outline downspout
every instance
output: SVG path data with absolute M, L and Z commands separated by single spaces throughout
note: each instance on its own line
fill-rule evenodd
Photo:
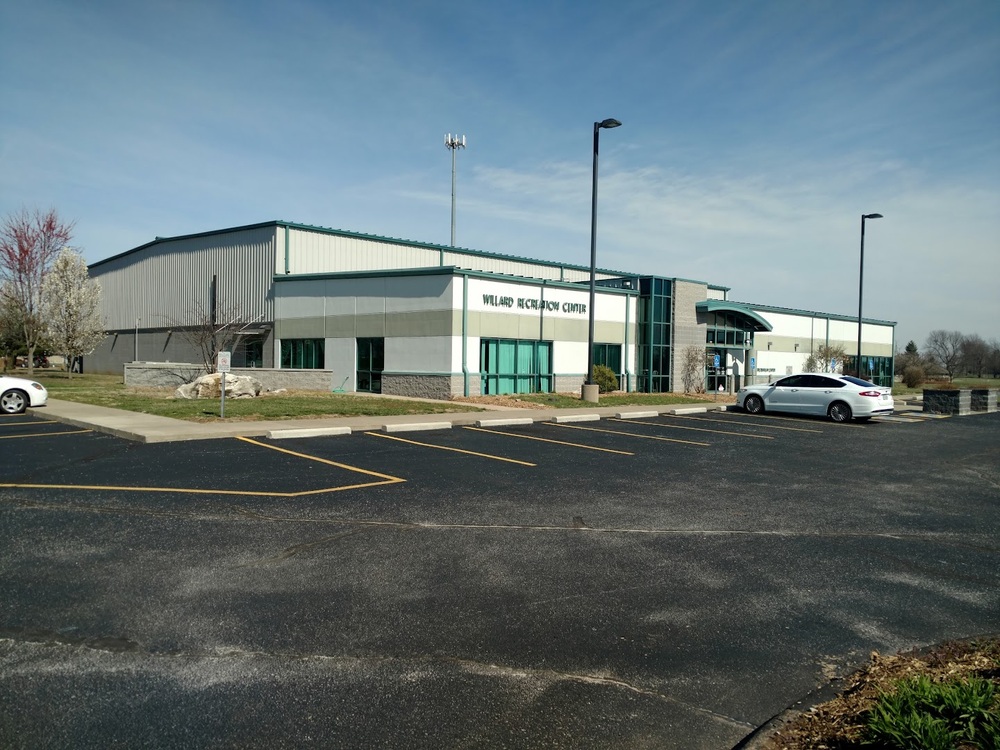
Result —
M 284 272 L 286 275 L 290 274 L 290 229 L 286 226 L 284 229 Z
M 629 334 L 630 312 L 631 302 L 634 296 L 630 295 L 625 295 L 625 325 L 624 348 L 624 360 L 626 387 L 625 389 L 626 393 L 630 392 L 631 374 L 629 370 L 629 364 L 631 361 L 628 354 L 629 342 Z
M 463 294 L 462 317 L 462 368 L 464 384 L 464 397 L 470 397 L 468 362 L 467 355 L 468 333 L 468 282 L 469 278 L 467 274 L 463 274 Z
M 896 351 L 895 344 L 895 325 L 892 328 L 892 345 L 890 360 L 890 372 L 889 387 L 892 388 L 895 382 L 895 355 Z
M 830 342 L 830 320 L 828 316 L 826 317 L 825 336 L 825 343 L 826 351 L 829 352 Z

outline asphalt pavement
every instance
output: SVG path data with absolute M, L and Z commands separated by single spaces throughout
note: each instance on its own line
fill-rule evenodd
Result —
M 915 411 L 856 425 L 741 414 L 719 405 L 640 409 L 515 410 L 352 420 L 194 424 L 55 401 L 47 408 L 0 420 L 0 742 L 3 748 L 205 747 L 472 748 L 664 748 L 728 750 L 786 708 L 830 688 L 869 656 L 1000 631 L 1000 414 L 925 419 Z M 306 439 L 298 429 L 329 431 Z

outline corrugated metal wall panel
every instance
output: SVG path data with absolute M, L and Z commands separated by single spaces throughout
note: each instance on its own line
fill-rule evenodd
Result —
M 90 274 L 101 283 L 105 321 L 109 330 L 131 329 L 139 318 L 139 328 L 168 328 L 173 325 L 190 324 L 193 312 L 199 307 L 210 310 L 212 277 L 217 277 L 217 298 L 220 308 L 236 309 L 246 320 L 273 321 L 274 309 L 271 281 L 276 263 L 276 233 L 274 226 L 168 241 L 99 265 Z
M 557 265 L 533 262 L 527 259 L 509 258 L 497 258 L 455 249 L 443 249 L 387 242 L 360 237 L 348 237 L 292 228 L 288 243 L 289 253 L 288 269 L 291 275 L 403 269 L 433 267 L 442 265 L 522 277 L 579 282 L 589 280 L 589 270 L 565 268 Z M 284 238 L 281 234 L 278 265 L 280 274 L 284 272 Z M 615 278 L 615 275 L 598 273 L 597 278 Z
M 402 268 L 431 267 L 439 265 L 440 253 L 433 249 L 382 242 L 367 239 L 324 234 L 293 229 L 289 241 L 290 256 L 289 269 L 291 274 L 306 274 L 397 269 Z

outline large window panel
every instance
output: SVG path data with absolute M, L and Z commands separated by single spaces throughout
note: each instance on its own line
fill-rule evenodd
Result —
M 481 380 L 483 393 L 492 395 L 543 392 L 552 392 L 552 342 L 496 339 L 482 339 L 481 344 Z
M 325 365 L 325 339 L 282 339 L 281 344 L 281 369 L 323 369 Z

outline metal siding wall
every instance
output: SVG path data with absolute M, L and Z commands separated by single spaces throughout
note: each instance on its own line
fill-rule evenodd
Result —
M 439 266 L 440 254 L 437 250 L 382 242 L 362 238 L 346 237 L 292 229 L 290 240 L 290 274 L 310 274 Z
M 537 263 L 524 259 L 491 257 L 459 250 L 392 243 L 360 237 L 349 237 L 292 228 L 289 240 L 289 272 L 294 275 L 436 267 L 442 265 L 522 277 L 578 282 L 589 281 L 589 269 L 565 269 L 557 265 Z M 278 252 L 280 272 L 284 271 L 284 235 L 280 237 Z M 616 278 L 613 274 L 599 273 L 597 279 Z
M 134 328 L 138 316 L 140 328 L 164 328 L 188 322 L 197 304 L 210 310 L 212 277 L 217 275 L 219 308 L 236 307 L 247 320 L 272 321 L 274 316 L 273 298 L 270 292 L 276 251 L 275 227 L 265 228 L 164 242 L 104 264 L 91 271 L 91 276 L 100 282 L 102 289 L 102 306 L 108 330 L 122 330 Z

